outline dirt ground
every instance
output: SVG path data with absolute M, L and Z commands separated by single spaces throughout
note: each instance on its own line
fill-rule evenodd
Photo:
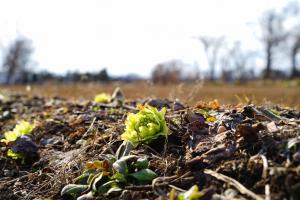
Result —
M 15 93 L 22 89 L 23 95 L 12 94 L 2 94 L 0 101 L 0 138 L 6 132 L 12 130 L 18 121 L 25 120 L 37 124 L 32 133 L 32 139 L 38 148 L 37 154 L 33 156 L 28 149 L 28 159 L 20 161 L 7 157 L 7 151 L 11 147 L 0 141 L 1 150 L 0 155 L 0 199 L 76 199 L 69 196 L 61 197 L 61 191 L 64 186 L 75 183 L 74 179 L 82 174 L 87 162 L 103 159 L 103 155 L 110 154 L 115 154 L 122 141 L 120 136 L 124 131 L 124 122 L 129 112 L 136 113 L 136 104 L 148 104 L 159 109 L 163 107 L 167 108 L 166 119 L 167 125 L 170 131 L 167 137 L 160 137 L 148 144 L 139 144 L 131 153 L 136 156 L 145 155 L 149 162 L 149 168 L 157 174 L 157 178 L 146 184 L 139 184 L 128 183 L 122 186 L 122 190 L 111 195 L 99 194 L 93 199 L 177 199 L 177 195 L 186 191 L 194 185 L 198 186 L 202 196 L 195 199 L 270 199 L 274 200 L 287 199 L 295 200 L 300 198 L 300 111 L 268 103 L 263 106 L 258 106 L 246 101 L 239 104 L 225 105 L 212 104 L 198 101 L 220 96 L 224 92 L 221 86 L 209 95 L 205 97 L 210 87 L 201 86 L 198 90 L 204 93 L 190 94 L 192 100 L 188 100 L 189 96 L 179 89 L 175 92 L 173 97 L 185 96 L 184 102 L 191 102 L 189 104 L 173 100 L 170 95 L 170 100 L 155 98 L 145 98 L 152 90 L 151 86 L 147 92 L 141 88 L 137 89 L 143 93 L 129 92 L 132 85 L 124 87 L 125 97 L 129 97 L 123 102 L 114 102 L 107 104 L 96 103 L 90 100 L 99 90 L 109 92 L 113 90 L 112 86 L 101 89 L 102 86 L 85 86 L 85 91 L 80 84 L 70 91 L 68 85 L 56 92 L 54 85 L 42 93 L 43 86 L 27 88 L 21 87 L 14 89 Z M 299 91 L 294 88 L 284 89 L 284 87 L 271 91 L 272 86 L 268 89 L 256 90 L 256 94 L 263 93 L 275 102 L 291 99 L 289 105 L 294 106 L 299 103 Z M 244 91 L 246 95 L 252 91 L 251 86 L 243 89 L 232 89 L 231 95 Z M 225 97 L 220 102 L 230 103 L 232 97 Z M 167 91 L 167 87 L 161 87 L 160 92 Z M 230 96 L 227 92 L 225 96 Z

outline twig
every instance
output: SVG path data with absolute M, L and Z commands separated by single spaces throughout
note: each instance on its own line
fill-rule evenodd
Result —
M 88 134 L 93 127 L 94 124 L 96 120 L 96 117 L 94 117 L 92 121 L 92 122 L 87 130 L 83 135 L 82 138 L 88 137 L 87 136 Z
M 169 185 L 169 187 L 181 192 L 186 192 L 186 190 L 180 188 L 173 185 Z
M 259 154 L 256 155 L 251 157 L 250 160 L 252 160 L 256 158 L 261 158 L 263 162 L 263 165 L 262 178 L 266 178 L 268 174 L 268 162 L 266 156 L 263 156 L 265 155 L 259 153 Z
M 270 186 L 271 185 L 267 184 L 265 186 L 265 200 L 271 200 L 270 191 Z
M 267 177 L 268 163 L 267 159 L 264 155 L 260 154 L 260 156 L 263 162 L 263 170 L 262 177 L 265 178 Z
M 207 169 L 206 170 L 205 168 L 204 173 L 212 176 L 229 184 L 233 186 L 240 191 L 240 193 L 247 195 L 252 198 L 256 200 L 264 200 L 263 198 L 249 190 L 244 186 L 236 180 L 232 178 L 217 172 Z

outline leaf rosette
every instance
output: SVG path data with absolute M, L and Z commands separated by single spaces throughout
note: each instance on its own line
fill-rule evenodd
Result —
M 126 127 L 124 133 L 120 136 L 123 140 L 131 142 L 135 148 L 139 144 L 144 143 L 148 143 L 155 139 L 156 139 L 160 136 L 167 136 L 169 130 L 166 124 L 165 118 L 166 108 L 163 108 L 159 111 L 154 107 L 147 105 L 146 106 L 138 105 L 139 112 L 135 114 L 133 113 L 129 113 L 125 122 Z

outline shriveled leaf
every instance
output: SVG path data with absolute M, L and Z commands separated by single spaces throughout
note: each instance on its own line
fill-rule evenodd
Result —
M 201 101 L 197 103 L 196 107 L 199 108 L 209 110 L 218 110 L 220 108 L 220 104 L 218 100 L 216 99 L 212 101 L 207 102 L 209 103 L 203 102 Z
M 108 171 L 109 167 L 109 161 L 105 160 L 100 161 L 98 160 L 94 160 L 96 161 L 88 162 L 86 163 L 85 168 L 88 169 L 94 169 L 102 171 Z

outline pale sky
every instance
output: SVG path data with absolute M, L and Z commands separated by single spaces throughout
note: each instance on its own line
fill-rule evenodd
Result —
M 180 59 L 187 63 L 198 63 L 203 71 L 207 66 L 201 43 L 193 38 L 202 35 L 226 36 L 229 40 L 241 39 L 246 48 L 255 49 L 261 47 L 253 32 L 253 27 L 264 10 L 271 8 L 279 8 L 287 4 L 288 0 L 184 0 L 180 1 L 172 0 L 122 0 L 118 1 L 108 0 L 0 0 L 0 57 L 4 48 L 18 35 L 22 35 L 32 39 L 35 50 L 34 59 L 38 64 L 37 69 L 45 69 L 57 73 L 63 73 L 68 70 L 97 71 L 104 67 L 108 69 L 109 74 L 116 75 L 122 75 L 130 73 L 135 73 L 145 76 L 149 75 L 155 64 L 173 59 Z

